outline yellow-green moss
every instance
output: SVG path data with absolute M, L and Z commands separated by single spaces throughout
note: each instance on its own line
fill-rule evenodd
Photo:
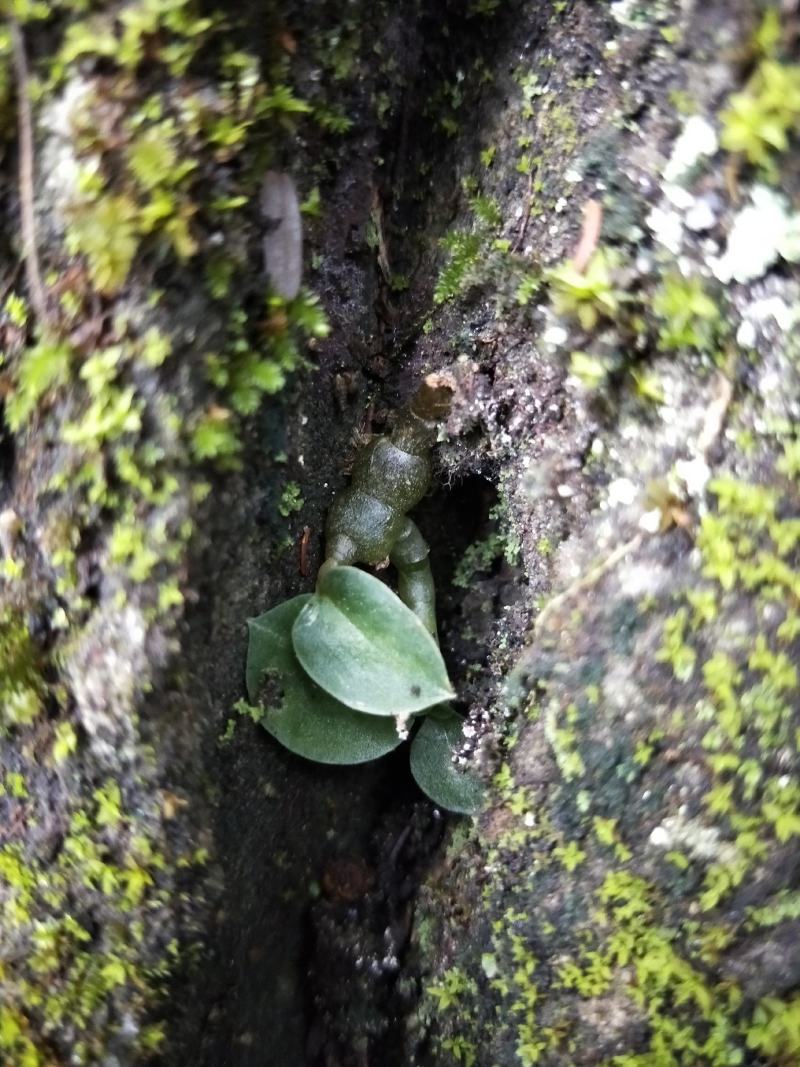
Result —
M 11 729 L 28 726 L 37 718 L 42 710 L 46 689 L 41 673 L 40 657 L 22 616 L 9 607 L 0 609 L 0 735 Z
M 787 149 L 800 124 L 800 65 L 786 62 L 783 53 L 788 50 L 788 36 L 782 28 L 780 16 L 776 8 L 769 8 L 753 43 L 758 54 L 758 61 L 744 89 L 732 95 L 721 115 L 722 127 L 721 144 L 728 151 L 744 157 L 749 163 L 758 167 L 771 181 L 777 178 L 776 157 Z
M 37 549 L 30 590 L 18 572 L 19 592 L 48 623 L 40 650 L 20 613 L 7 606 L 0 611 L 0 739 L 13 755 L 0 787 L 5 832 L 0 849 L 0 991 L 0 1060 L 11 1067 L 49 1067 L 66 1053 L 77 1065 L 99 1062 L 114 1041 L 130 1042 L 132 1058 L 145 1058 L 163 1043 L 163 1024 L 147 1025 L 178 954 L 177 944 L 158 946 L 163 929 L 180 927 L 176 873 L 206 861 L 206 849 L 168 857 L 149 753 L 137 739 L 139 772 L 101 779 L 59 670 L 69 650 L 80 646 L 95 605 L 85 569 L 88 557 L 103 572 L 103 598 L 120 605 L 132 594 L 148 622 L 180 607 L 186 549 L 194 528 L 190 509 L 210 491 L 197 469 L 206 460 L 225 462 L 241 451 L 244 420 L 302 364 L 305 340 L 326 335 L 327 324 L 317 301 L 307 290 L 288 303 L 264 291 L 260 313 L 253 314 L 253 289 L 232 288 L 233 278 L 254 276 L 245 247 L 257 234 L 250 212 L 264 160 L 255 157 L 312 110 L 288 88 L 286 68 L 266 70 L 256 56 L 228 48 L 229 14 L 201 18 L 192 0 L 129 0 L 113 9 L 89 11 L 81 0 L 41 4 L 15 1 L 12 7 L 38 65 L 33 107 L 48 108 L 68 84 L 83 93 L 68 140 L 78 166 L 76 187 L 59 189 L 52 220 L 64 226 L 63 245 L 51 237 L 39 249 L 49 295 L 50 321 L 40 323 L 15 292 L 0 307 L 0 323 L 11 340 L 4 361 L 6 424 L 20 439 L 19 454 L 45 465 L 35 509 L 39 528 L 20 542 L 20 568 Z M 209 321 L 216 320 L 213 352 L 166 330 L 176 316 L 172 286 L 161 292 L 154 282 L 171 272 L 187 290 L 208 286 Z M 36 827 L 51 824 L 38 805 L 53 798 L 52 778 L 63 786 L 61 838 L 39 855 Z M 0 34 L 0 124 L 5 114 L 8 34 Z M 232 238 L 224 249 L 207 238 L 224 228 Z M 222 425 L 227 435 L 222 445 L 202 430 Z M 54 447 L 43 459 L 36 450 L 45 440 Z M 202 47 L 203 67 L 187 74 Z M 177 356 L 192 378 L 177 376 Z

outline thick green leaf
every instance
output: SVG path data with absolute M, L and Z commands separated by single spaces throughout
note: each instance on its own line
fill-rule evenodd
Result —
M 368 573 L 350 566 L 333 566 L 321 571 L 316 593 L 300 612 L 292 630 L 294 650 L 302 666 L 315 682 L 348 707 L 377 716 L 409 715 L 454 697 L 444 662 L 436 642 L 416 615 L 383 583 Z
M 445 718 L 426 717 L 412 741 L 410 756 L 411 772 L 418 785 L 437 805 L 454 812 L 465 814 L 475 814 L 481 809 L 483 797 L 482 785 L 476 776 L 458 769 L 452 762 L 453 753 L 462 738 L 462 719 L 453 712 Z
M 256 703 L 265 681 L 281 691 L 280 700 L 266 707 L 260 722 L 281 744 L 294 753 L 322 763 L 353 764 L 375 759 L 394 749 L 401 741 L 394 720 L 376 718 L 345 707 L 320 688 L 306 675 L 294 654 L 291 639 L 292 626 L 301 610 L 312 598 L 303 594 L 281 604 L 261 616 L 248 620 L 249 640 L 246 669 L 246 682 L 250 702 Z

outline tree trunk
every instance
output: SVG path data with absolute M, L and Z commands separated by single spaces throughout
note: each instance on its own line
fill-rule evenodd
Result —
M 0 1062 L 22 1067 L 87 1064 L 443 1066 L 789 1064 L 800 1059 L 798 684 L 798 277 L 800 77 L 796 4 L 767 12 L 755 1 L 653 4 L 474 0 L 237 3 L 216 14 L 180 0 L 36 4 L 9 0 L 2 46 L 4 216 L 0 657 Z M 383 432 L 429 370 L 450 370 L 458 390 L 438 451 L 438 485 L 414 514 L 432 549 L 442 647 L 467 725 L 459 761 L 483 776 L 487 803 L 475 821 L 438 812 L 412 782 L 404 749 L 365 767 L 329 768 L 290 756 L 252 719 L 244 698 L 245 620 L 314 585 L 326 512 L 364 434 Z M 276 230 L 259 205 L 265 173 L 276 197 L 302 202 L 303 289 L 295 295 L 296 237 Z

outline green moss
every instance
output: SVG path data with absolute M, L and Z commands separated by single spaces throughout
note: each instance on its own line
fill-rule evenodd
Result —
M 85 199 L 80 206 L 73 209 L 71 222 L 65 241 L 68 252 L 86 257 L 89 275 L 96 288 L 102 293 L 112 293 L 118 290 L 126 280 L 138 248 L 138 234 L 141 230 L 134 201 L 125 195 L 99 195 L 92 199 Z
M 441 245 L 447 255 L 447 260 L 438 277 L 434 290 L 434 303 L 439 304 L 465 296 L 473 289 L 486 285 L 495 289 L 499 305 L 509 301 L 515 304 L 526 304 L 538 288 L 540 279 L 537 272 L 532 272 L 529 265 L 510 254 L 511 242 L 498 235 L 503 221 L 497 202 L 489 196 L 478 193 L 476 183 L 472 180 L 464 182 L 472 218 L 471 228 L 452 232 L 442 239 Z
M 231 421 L 231 411 L 216 407 L 195 422 L 191 442 L 192 451 L 195 458 L 200 461 L 212 459 L 220 462 L 220 466 L 235 466 L 237 457 L 241 449 L 241 443 L 234 425 Z
M 498 532 L 470 545 L 465 552 L 456 569 L 453 579 L 453 585 L 462 588 L 468 588 L 477 574 L 489 571 L 495 561 L 504 555 L 504 535 Z
M 473 980 L 468 978 L 462 971 L 456 968 L 451 968 L 443 973 L 440 981 L 427 987 L 427 994 L 434 999 L 438 1010 L 445 1011 L 458 1004 L 468 995 L 472 995 L 477 991 Z
M 719 333 L 721 322 L 720 312 L 716 304 L 707 293 L 701 279 L 696 277 L 686 278 L 676 273 L 669 273 L 663 279 L 653 298 L 653 310 L 661 323 L 658 340 L 659 347 L 666 352 L 689 348 L 701 351 L 709 351 L 713 349 Z
M 95 814 L 78 811 L 73 815 L 60 853 L 47 867 L 26 861 L 20 846 L 12 845 L 0 849 L 0 906 L 5 934 L 28 950 L 0 969 L 5 998 L 0 1036 L 0 1048 L 6 1051 L 14 1064 L 49 1062 L 46 1044 L 41 1044 L 38 1034 L 69 1026 L 77 1036 L 71 1050 L 77 1062 L 89 1062 L 104 1051 L 103 1027 L 91 1024 L 121 987 L 127 987 L 133 1004 L 141 1003 L 169 971 L 169 963 L 149 974 L 143 973 L 137 960 L 140 926 L 126 917 L 144 905 L 157 906 L 165 901 L 157 882 L 166 861 L 142 834 L 130 833 L 110 846 L 108 830 L 133 823 L 123 807 L 119 786 L 111 780 L 95 791 Z M 105 918 L 101 929 L 92 933 L 70 913 L 70 904 L 80 898 L 83 916 L 98 908 Z M 146 1048 L 159 1044 L 160 1026 L 147 1027 Z
M 656 660 L 670 664 L 676 678 L 682 681 L 687 681 L 693 674 L 697 656 L 695 649 L 686 642 L 689 614 L 687 608 L 680 608 L 676 613 L 665 620 L 662 645 L 656 654 Z
M 474 270 L 477 266 L 487 241 L 486 235 L 480 232 L 467 232 L 461 231 L 449 235 L 443 239 L 442 246 L 448 256 L 448 262 L 439 275 L 434 292 L 434 303 L 441 303 L 453 299 L 468 287 Z
M 563 845 L 557 846 L 554 850 L 554 855 L 567 871 L 571 873 L 586 859 L 586 854 L 577 843 L 578 842 L 570 841 Z
M 296 482 L 289 482 L 283 489 L 280 500 L 278 504 L 278 511 L 284 518 L 288 518 L 292 514 L 301 510 L 304 503 L 300 487 Z
M 616 858 L 624 864 L 632 858 L 632 851 L 622 842 L 617 826 L 617 820 L 596 816 L 593 819 L 593 827 L 598 841 L 603 845 L 613 848 Z
M 94 756 L 70 716 L 73 702 L 60 667 L 68 650 L 88 640 L 82 626 L 95 608 L 85 588 L 88 562 L 103 574 L 102 602 L 109 606 L 135 597 L 147 620 L 180 607 L 184 557 L 193 526 L 187 510 L 209 491 L 192 470 L 207 459 L 225 465 L 240 454 L 244 421 L 305 362 L 305 343 L 328 332 L 324 313 L 308 291 L 288 303 L 264 292 L 261 315 L 253 315 L 254 293 L 233 290 L 232 280 L 253 272 L 239 252 L 253 237 L 252 204 L 264 163 L 260 154 L 312 111 L 279 76 L 272 77 L 255 56 L 229 50 L 230 14 L 201 19 L 190 0 L 132 0 L 112 10 L 66 0 L 54 5 L 14 3 L 15 16 L 49 24 L 30 33 L 39 74 L 34 102 L 51 100 L 76 70 L 102 70 L 102 91 L 86 92 L 73 118 L 79 182 L 64 210 L 64 248 L 48 243 L 47 282 L 52 297 L 49 323 L 33 322 L 30 310 L 14 292 L 5 298 L 1 317 L 7 336 L 5 416 L 11 431 L 28 437 L 35 462 L 58 455 L 58 472 L 29 505 L 38 517 L 38 540 L 20 537 L 20 564 L 34 545 L 41 556 L 31 574 L 45 588 L 26 591 L 33 608 L 50 612 L 46 651 L 39 650 L 18 611 L 6 606 L 0 613 L 0 737 L 14 741 L 14 756 L 0 786 L 5 832 L 0 838 L 0 1060 L 12 1067 L 46 1067 L 66 1057 L 77 1065 L 100 1062 L 113 1047 L 139 1062 L 163 1044 L 164 1024 L 141 1022 L 153 1014 L 179 951 L 160 942 L 171 923 L 180 927 L 175 871 L 205 862 L 205 849 L 168 859 L 161 850 L 165 836 L 146 746 L 136 739 L 136 774 L 97 778 Z M 200 254 L 217 257 L 210 284 L 217 349 L 190 351 L 183 335 L 170 336 L 163 324 L 180 317 L 152 281 Z M 58 831 L 50 831 L 53 813 L 40 811 L 42 773 L 63 782 L 71 800 L 60 801 Z M 0 124 L 3 116 L 6 30 L 0 34 Z M 223 251 L 207 242 L 223 225 L 233 238 Z M 170 366 L 173 355 L 195 371 L 178 383 Z M 203 46 L 205 55 L 192 78 L 176 82 Z M 195 267 L 177 276 L 188 292 L 196 284 Z M 133 707 L 125 707 L 133 734 L 137 728 Z
M 572 703 L 562 712 L 556 703 L 551 703 L 546 710 L 544 721 L 545 725 L 545 735 L 550 745 L 560 771 L 565 780 L 569 781 L 586 775 L 586 766 L 578 748 L 579 734 L 576 728 L 580 718 L 580 711 L 577 704 Z
M 6 401 L 6 419 L 11 430 L 16 432 L 27 422 L 41 400 L 54 390 L 65 384 L 69 378 L 72 353 L 68 344 L 50 339 L 44 339 L 29 347 L 16 372 L 15 390 Z
M 759 167 L 773 180 L 778 175 L 774 157 L 787 150 L 800 121 L 800 65 L 785 63 L 766 55 L 754 71 L 743 91 L 733 94 L 721 116 L 722 125 L 721 144 L 727 151 L 743 155 L 748 162 Z
M 40 671 L 40 657 L 23 619 L 10 608 L 0 608 L 0 735 L 10 730 L 30 725 L 40 714 L 44 705 L 46 687 Z
M 632 744 L 633 760 L 661 790 L 679 743 L 696 752 L 707 776 L 697 812 L 681 830 L 671 829 L 676 843 L 657 860 L 641 847 L 641 819 L 628 823 L 628 812 L 594 815 L 599 798 L 609 807 L 624 764 L 618 757 L 613 775 L 593 784 L 592 714 L 602 714 L 604 686 L 589 685 L 590 715 L 566 695 L 587 690 L 565 663 L 555 669 L 568 675 L 567 687 L 543 680 L 544 727 L 561 775 L 546 799 L 516 784 L 511 766 L 503 763 L 493 783 L 496 800 L 490 843 L 483 848 L 489 879 L 483 895 L 487 918 L 494 918 L 488 964 L 467 965 L 468 950 L 455 958 L 468 976 L 482 974 L 491 991 L 490 1054 L 503 1063 L 512 1044 L 516 1062 L 540 1064 L 556 1049 L 558 1062 L 570 1062 L 570 1038 L 553 1017 L 570 1004 L 566 992 L 590 1002 L 595 1013 L 606 996 L 628 997 L 636 1025 L 632 1049 L 609 1057 L 607 1067 L 697 1064 L 722 1067 L 758 1056 L 775 1063 L 794 1062 L 800 1052 L 797 1000 L 792 994 L 749 1001 L 723 965 L 741 934 L 735 897 L 800 834 L 800 786 L 789 762 L 798 745 L 796 713 L 800 684 L 793 644 L 798 634 L 793 605 L 799 592 L 795 509 L 798 468 L 792 435 L 770 471 L 762 458 L 752 481 L 725 475 L 709 483 L 710 507 L 701 515 L 697 537 L 703 579 L 664 602 L 663 642 L 656 655 L 676 676 L 670 698 L 686 708 Z M 761 906 L 747 909 L 748 932 L 794 920 L 800 907 L 792 890 L 783 889 Z M 554 887 L 564 924 L 551 957 L 558 963 L 546 972 L 537 963 L 547 938 L 535 912 Z M 570 827 L 567 834 L 555 834 L 547 822 L 554 813 Z M 552 866 L 579 871 L 573 883 L 560 870 L 548 884 Z M 567 650 L 574 623 L 560 634 Z M 654 675 L 645 672 L 642 685 L 652 685 Z M 782 774 L 776 770 L 776 754 L 782 753 Z M 533 915 L 524 910 L 530 901 L 538 902 Z
M 477 575 L 490 571 L 498 560 L 504 559 L 511 567 L 518 563 L 521 550 L 521 541 L 511 516 L 509 506 L 505 496 L 501 494 L 501 500 L 490 509 L 489 520 L 496 528 L 485 537 L 471 544 L 465 551 L 455 570 L 452 582 L 457 588 L 469 588 Z
M 63 762 L 77 750 L 77 735 L 75 730 L 71 723 L 67 722 L 62 722 L 57 725 L 55 729 L 55 737 L 52 752 L 53 761 L 58 764 Z
M 24 776 L 17 772 L 13 772 L 7 771 L 4 777 L 4 783 L 0 788 L 16 799 L 25 799 L 29 796 Z

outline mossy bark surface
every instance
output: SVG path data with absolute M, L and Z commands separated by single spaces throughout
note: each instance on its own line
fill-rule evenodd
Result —
M 577 3 L 554 15 L 543 38 L 531 40 L 520 21 L 511 31 L 517 58 L 526 39 L 531 48 L 509 82 L 500 74 L 479 135 L 488 151 L 476 193 L 495 195 L 506 234 L 532 267 L 548 266 L 530 318 L 496 306 L 500 287 L 474 259 L 493 254 L 487 240 L 456 283 L 456 306 L 445 320 L 468 359 L 466 426 L 480 425 L 525 562 L 531 629 L 502 689 L 472 713 L 479 738 L 482 706 L 494 722 L 511 717 L 486 812 L 473 829 L 461 827 L 416 902 L 415 947 L 426 990 L 410 1034 L 409 1062 L 499 1065 L 790 1063 L 797 1058 L 796 836 L 798 688 L 795 607 L 797 340 L 790 328 L 798 300 L 798 270 L 769 248 L 760 182 L 774 183 L 789 220 L 797 197 L 796 143 L 777 155 L 771 175 L 723 149 L 735 141 L 736 109 L 752 105 L 767 57 L 756 42 L 764 11 L 753 4 L 606 8 Z M 743 210 L 754 224 L 746 262 L 733 265 Z M 530 201 L 512 167 L 521 156 L 533 175 Z M 564 264 L 588 242 L 595 255 L 574 274 Z M 489 644 L 489 668 L 508 630 L 500 624 Z M 601 236 L 591 232 L 601 204 Z
M 797 144 L 760 146 L 758 125 L 739 153 L 718 148 L 732 94 L 791 67 L 792 19 L 764 24 L 760 4 L 439 3 L 245 3 L 213 17 L 184 4 L 56 5 L 50 13 L 16 7 L 32 83 L 15 83 L 12 34 L 5 37 L 4 248 L 20 268 L 5 277 L 0 607 L 0 1060 L 13 1065 L 174 1064 L 604 1065 L 789 1064 L 799 1057 L 796 876 L 800 807 L 797 652 L 797 270 L 791 245 L 769 235 L 797 224 Z M 293 758 L 233 707 L 244 696 L 245 619 L 313 586 L 327 510 L 364 432 L 385 432 L 426 371 L 453 369 L 459 386 L 439 454 L 438 487 L 413 516 L 432 548 L 442 646 L 468 723 L 460 759 L 486 778 L 486 813 L 450 823 L 414 789 L 403 752 L 364 768 L 324 768 Z M 304 207 L 304 296 L 270 300 L 262 256 L 261 180 L 268 169 L 291 174 Z M 27 287 L 17 219 L 33 197 L 46 316 Z M 34 102 L 34 187 L 19 182 L 18 100 L 28 90 Z M 748 205 L 762 211 L 751 268 L 734 259 L 736 222 Z

